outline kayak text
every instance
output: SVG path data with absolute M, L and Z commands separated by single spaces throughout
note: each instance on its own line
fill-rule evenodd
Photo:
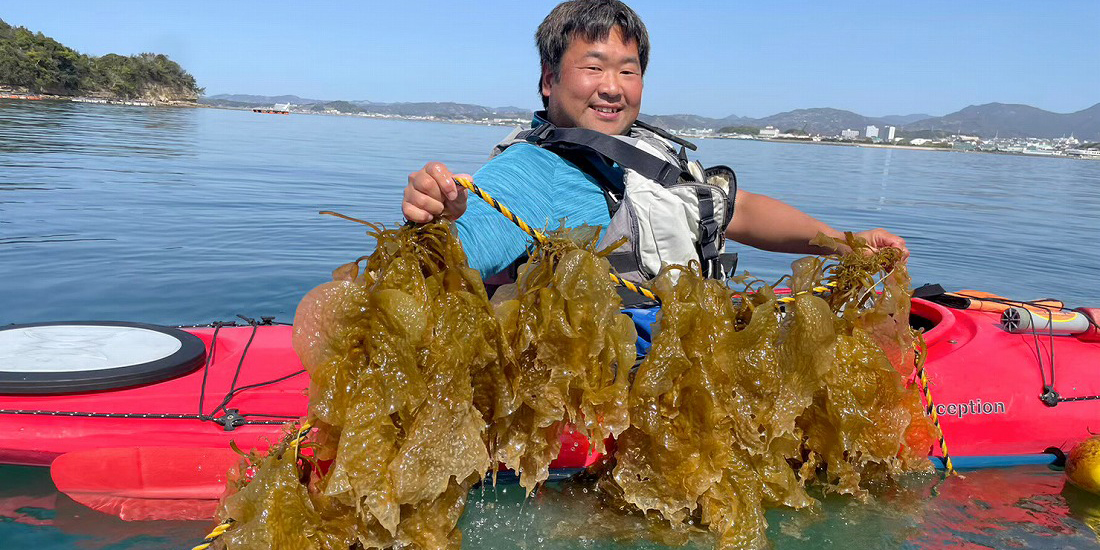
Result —
M 989 402 L 983 403 L 981 399 L 973 399 L 963 403 L 954 403 L 940 404 L 936 405 L 936 414 L 941 415 L 955 416 L 962 418 L 967 415 L 978 414 L 1006 414 L 1006 405 L 1002 402 Z

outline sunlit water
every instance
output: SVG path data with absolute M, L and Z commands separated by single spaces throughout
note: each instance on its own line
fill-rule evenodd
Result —
M 505 128 L 320 116 L 269 116 L 237 111 L 164 109 L 0 101 L 0 323 L 85 319 L 112 319 L 179 324 L 268 314 L 290 321 L 300 296 L 329 277 L 330 269 L 371 250 L 361 227 L 316 212 L 329 209 L 374 221 L 399 222 L 400 194 L 408 173 L 429 160 L 441 160 L 457 171 L 475 171 Z M 950 289 L 979 288 L 1019 298 L 1058 297 L 1072 305 L 1099 305 L 1100 162 L 972 154 L 701 139 L 699 155 L 705 163 L 731 165 L 744 188 L 783 199 L 842 229 L 888 228 L 908 239 L 914 283 L 937 282 Z M 1096 502 L 1088 495 L 1062 492 L 1062 476 L 1041 466 L 974 472 L 944 483 L 932 497 L 933 477 L 909 478 L 909 490 L 893 490 L 866 504 L 830 496 L 820 511 L 769 511 L 770 535 L 777 548 L 941 548 L 1072 548 L 1096 546 L 1096 536 L 1084 524 Z M 475 489 L 462 522 L 467 548 L 659 548 L 639 520 L 601 512 L 595 496 L 573 486 L 550 486 L 526 501 L 518 485 Z M 204 523 L 126 522 L 87 510 L 54 490 L 46 469 L 0 467 L 0 548 L 184 548 L 194 544 L 210 526 Z M 770 280 L 782 275 L 793 257 L 742 250 L 741 268 Z M 688 545 L 708 549 L 709 539 L 698 535 Z

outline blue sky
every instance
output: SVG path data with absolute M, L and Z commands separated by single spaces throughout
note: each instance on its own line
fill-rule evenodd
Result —
M 946 114 L 971 104 L 992 102 L 1023 103 L 1058 112 L 1072 112 L 1100 103 L 1100 2 L 1092 0 L 1058 2 L 1016 1 L 829 2 L 669 1 L 636 0 L 630 3 L 647 24 L 653 45 L 642 111 L 653 114 L 690 113 L 718 117 L 733 115 L 760 117 L 796 108 L 835 107 L 870 116 L 917 113 Z M 5 22 L 43 32 L 87 54 L 155 52 L 167 54 L 188 69 L 210 93 L 292 94 L 323 99 L 367 99 L 375 101 L 453 101 L 495 106 L 536 107 L 537 57 L 532 38 L 535 27 L 557 1 L 537 0 L 490 0 L 473 3 L 433 0 L 398 2 L 252 2 L 82 1 L 7 2 L 0 13 Z

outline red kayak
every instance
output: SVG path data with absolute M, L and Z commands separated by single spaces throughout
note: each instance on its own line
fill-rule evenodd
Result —
M 130 323 L 53 323 L 0 327 L 0 433 L 8 434 L 0 444 L 0 463 L 47 466 L 55 461 L 53 475 L 59 488 L 80 502 L 130 519 L 209 518 L 221 493 L 230 440 L 241 448 L 264 447 L 282 437 L 283 424 L 306 413 L 308 378 L 291 346 L 292 327 L 264 322 L 176 328 Z M 1068 449 L 1100 427 L 1100 336 L 1095 321 L 1096 312 L 1064 310 L 1057 304 L 1024 304 L 976 293 L 960 292 L 913 299 L 912 324 L 924 330 L 929 352 L 925 369 L 954 466 L 967 468 L 1049 462 L 1048 447 Z M 594 462 L 586 441 L 573 433 L 564 433 L 562 455 L 550 466 L 559 475 L 568 475 Z

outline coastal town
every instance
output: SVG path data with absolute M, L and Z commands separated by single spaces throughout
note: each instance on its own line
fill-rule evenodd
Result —
M 746 139 L 791 142 L 929 149 L 1061 157 L 1100 160 L 1100 143 L 1083 142 L 1072 135 L 1055 139 L 1035 138 L 1001 138 L 996 136 L 988 139 L 973 135 L 953 134 L 935 138 L 907 138 L 899 136 L 895 126 L 880 127 L 871 124 L 862 130 L 846 129 L 836 135 L 818 135 L 795 131 L 782 132 L 771 125 L 761 129 L 756 134 L 744 132 L 726 132 L 707 129 L 690 129 L 676 133 L 687 138 Z

